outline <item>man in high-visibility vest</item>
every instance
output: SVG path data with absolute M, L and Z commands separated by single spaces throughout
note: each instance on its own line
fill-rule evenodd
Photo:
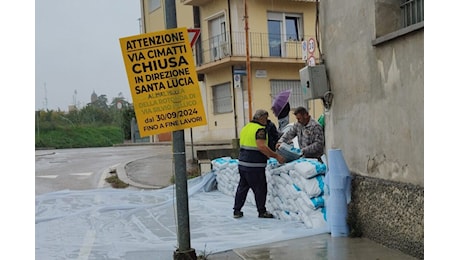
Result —
M 254 114 L 252 121 L 243 127 L 240 134 L 240 151 L 238 161 L 238 168 L 240 176 L 240 180 L 236 191 L 234 205 L 234 218 L 239 218 L 243 216 L 242 208 L 246 200 L 249 189 L 253 191 L 259 218 L 271 218 L 275 217 L 271 213 L 267 211 L 265 206 L 267 195 L 267 182 L 265 173 L 268 157 L 275 158 L 280 163 L 284 163 L 285 159 L 279 154 L 275 152 L 268 147 L 268 138 L 266 128 L 269 113 L 265 110 L 257 110 Z

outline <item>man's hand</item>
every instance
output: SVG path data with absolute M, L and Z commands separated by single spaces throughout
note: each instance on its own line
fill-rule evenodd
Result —
M 278 154 L 277 153 L 277 158 L 276 156 L 277 161 L 281 164 L 284 164 L 285 162 L 285 158 L 282 156 Z
M 281 142 L 278 142 L 275 146 L 276 149 L 280 149 L 279 148 L 281 144 Z

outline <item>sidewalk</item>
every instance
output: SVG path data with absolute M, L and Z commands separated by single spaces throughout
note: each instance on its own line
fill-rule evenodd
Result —
M 331 237 L 330 233 L 311 236 L 273 243 L 234 249 L 228 251 L 216 253 L 209 252 L 206 258 L 211 260 L 216 259 L 239 260 L 244 259 L 317 259 L 341 259 L 345 260 L 350 259 L 416 259 L 397 250 L 390 249 L 384 246 L 365 238 Z M 174 171 L 172 163 L 173 156 L 171 151 L 171 156 L 153 157 L 149 157 L 137 160 L 121 165 L 117 168 L 117 174 L 120 179 L 134 187 L 142 189 L 159 189 L 171 185 L 171 177 Z M 206 143 L 194 144 L 193 148 L 190 144 L 186 144 L 186 154 L 187 160 L 192 159 L 192 148 L 196 154 L 197 149 L 206 149 L 231 148 L 231 140 L 230 142 L 214 143 Z
M 157 189 L 166 187 L 172 184 L 171 178 L 174 174 L 174 166 L 172 163 L 173 159 L 172 142 L 158 142 L 156 143 L 144 143 L 124 144 L 125 146 L 136 145 L 157 145 L 164 146 L 166 145 L 171 147 L 171 153 L 165 156 L 152 156 L 140 159 L 135 161 L 122 164 L 117 167 L 117 174 L 120 179 L 131 186 L 143 189 Z M 232 140 L 224 140 L 217 142 L 201 142 L 192 144 L 190 143 L 185 143 L 186 163 L 193 159 L 197 159 L 198 150 L 228 149 L 232 147 Z M 154 175 L 151 173 L 155 172 Z

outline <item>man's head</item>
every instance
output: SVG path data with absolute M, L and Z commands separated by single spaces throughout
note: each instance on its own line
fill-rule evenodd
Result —
M 299 107 L 294 110 L 294 114 L 297 120 L 300 124 L 304 125 L 308 124 L 309 120 L 310 120 L 310 116 L 308 112 L 305 107 Z
M 262 124 L 263 125 L 267 125 L 268 115 L 269 115 L 267 111 L 262 109 L 260 109 L 256 111 L 253 116 L 253 120 L 258 122 Z

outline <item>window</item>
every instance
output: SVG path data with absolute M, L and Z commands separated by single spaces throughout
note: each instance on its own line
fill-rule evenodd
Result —
M 230 83 L 225 83 L 220 85 L 214 86 L 212 88 L 213 104 L 213 108 L 214 114 L 219 114 L 233 112 L 232 101 L 231 91 L 231 87 Z
M 283 13 L 279 13 L 269 12 L 267 16 L 268 16 L 268 32 L 269 44 L 270 56 L 281 57 L 279 56 L 284 56 L 285 51 L 284 46 L 284 42 L 289 41 L 298 41 L 302 40 L 303 36 L 302 24 L 302 14 Z
M 400 4 L 401 14 L 401 18 L 402 26 L 403 28 L 420 22 L 424 21 L 424 0 L 401 0 L 401 6 Z
M 222 15 L 218 17 L 209 21 L 210 35 L 210 40 L 211 60 L 216 60 L 220 59 L 229 55 L 228 50 L 228 45 L 226 31 L 226 24 L 225 17 L 226 16 Z
M 300 85 L 300 80 L 270 80 L 272 103 L 273 103 L 274 98 L 281 92 L 286 90 L 291 89 L 291 94 L 289 100 L 289 102 L 291 109 L 301 106 L 307 107 L 306 106 L 306 104 L 303 98 Z
M 301 35 L 300 28 L 301 24 L 300 23 L 300 17 L 298 16 L 286 16 L 286 40 L 291 40 L 300 41 L 302 37 Z
M 269 31 L 269 48 L 270 56 L 274 56 L 279 57 L 281 56 L 281 22 L 279 21 L 270 20 L 268 21 Z
M 375 0 L 375 27 L 376 39 L 371 43 L 375 46 L 392 40 L 424 28 L 424 0 L 389 0 L 383 1 Z
M 149 9 L 149 12 L 152 12 L 157 9 L 160 8 L 161 4 L 160 0 L 149 0 L 148 4 L 149 6 L 148 5 Z

